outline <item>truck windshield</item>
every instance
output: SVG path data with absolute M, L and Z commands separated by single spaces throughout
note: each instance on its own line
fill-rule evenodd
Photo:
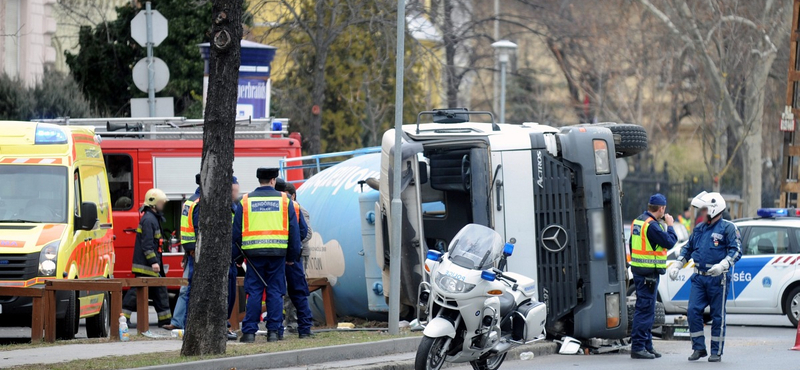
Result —
M 0 217 L 0 222 L 39 223 L 67 223 L 68 185 L 68 176 L 67 167 L 63 166 L 29 165 L 9 165 L 0 165 Z
M 493 230 L 484 226 L 475 224 L 469 224 L 463 228 L 454 238 L 450 245 L 449 250 L 450 260 L 457 265 L 468 269 L 479 270 L 490 268 L 499 257 L 504 244 L 500 235 Z

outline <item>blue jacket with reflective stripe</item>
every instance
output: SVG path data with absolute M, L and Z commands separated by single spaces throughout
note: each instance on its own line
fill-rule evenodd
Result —
M 722 219 L 712 224 L 702 223 L 696 226 L 691 235 L 687 244 L 683 246 L 680 256 L 686 260 L 693 259 L 698 270 L 705 272 L 715 264 L 719 263 L 728 257 L 732 266 L 736 262 L 741 258 L 741 237 L 738 229 L 732 222 Z

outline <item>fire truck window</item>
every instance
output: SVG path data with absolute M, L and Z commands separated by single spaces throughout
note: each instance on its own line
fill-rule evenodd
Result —
M 113 206 L 112 210 L 130 210 L 133 205 L 133 193 L 132 189 L 133 177 L 132 171 L 133 165 L 131 156 L 123 154 L 110 154 L 104 156 L 108 173 L 108 179 L 111 202 Z

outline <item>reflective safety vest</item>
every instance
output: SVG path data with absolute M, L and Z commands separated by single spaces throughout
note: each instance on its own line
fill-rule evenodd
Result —
M 194 227 L 193 212 L 200 199 L 199 197 L 195 200 L 187 199 L 184 203 L 181 216 L 181 223 L 180 234 L 181 244 L 196 243 L 196 232 Z
M 293 204 L 298 221 L 298 224 L 300 224 L 302 215 L 300 210 L 300 206 L 297 202 L 293 202 Z
M 289 200 L 286 195 L 265 197 L 259 196 L 251 197 L 247 193 L 242 199 L 242 246 L 242 250 L 277 249 L 288 250 L 289 228 L 288 212 Z
M 679 223 L 680 223 L 685 226 L 685 227 L 688 232 L 691 232 L 691 220 L 682 216 L 683 215 L 679 215 L 678 218 Z
M 635 219 L 632 224 L 631 229 L 631 260 L 630 265 L 636 267 L 660 269 L 665 269 L 667 259 L 668 247 L 656 245 L 652 246 L 647 237 L 647 231 L 650 226 L 650 222 L 655 220 L 649 216 L 646 220 Z

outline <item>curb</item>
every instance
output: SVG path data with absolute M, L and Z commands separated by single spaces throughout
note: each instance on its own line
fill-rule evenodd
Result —
M 542 342 L 518 347 L 509 351 L 507 356 L 506 361 L 513 360 L 518 360 L 521 353 L 528 352 L 533 352 L 534 358 L 530 361 L 535 361 L 536 357 L 556 354 L 558 350 L 558 344 L 551 342 Z M 383 363 L 366 365 L 360 366 L 350 367 L 349 370 L 414 370 L 414 360 L 391 361 Z M 452 364 L 446 363 L 443 368 L 463 366 L 468 364 L 466 363 Z
M 363 343 L 343 345 L 261 354 L 196 361 L 174 364 L 145 367 L 136 369 L 145 370 L 226 370 L 234 368 L 238 370 L 253 369 L 268 369 L 283 368 L 340 361 L 368 358 L 400 353 L 415 352 L 422 337 L 409 337 L 411 338 L 392 339 L 369 343 Z

